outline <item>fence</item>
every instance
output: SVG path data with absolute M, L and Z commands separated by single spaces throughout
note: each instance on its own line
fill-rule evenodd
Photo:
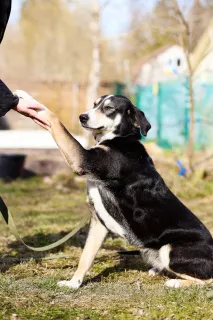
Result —
M 189 138 L 189 127 L 190 123 L 189 116 L 189 83 L 188 78 L 184 77 L 175 81 L 156 84 L 144 87 L 136 86 L 134 96 L 137 107 L 144 111 L 152 126 L 152 128 L 148 134 L 147 140 L 155 140 L 159 146 L 166 149 L 179 148 L 183 148 L 187 145 Z M 213 146 L 213 84 L 203 84 L 197 81 L 194 86 L 195 110 L 195 149 L 201 149 L 209 146 Z M 125 88 L 120 86 L 119 85 L 120 92 L 125 93 Z
M 147 140 L 155 140 L 159 146 L 167 149 L 176 148 L 184 148 L 188 142 L 189 138 L 189 93 L 188 79 L 185 77 L 172 82 L 166 82 L 144 87 L 136 86 L 132 92 L 130 97 L 140 109 L 144 111 L 152 126 L 148 134 Z M 85 111 L 86 103 L 87 86 L 70 83 L 19 83 L 8 82 L 7 82 L 11 88 L 22 88 L 30 93 L 49 107 L 58 114 L 67 127 L 75 134 L 82 134 L 78 119 L 79 114 Z M 194 84 L 195 110 L 195 148 L 200 149 L 213 145 L 213 83 L 204 84 L 198 81 Z M 114 91 L 117 94 L 129 95 L 125 91 L 130 90 L 124 84 L 106 83 L 101 85 L 98 95 L 109 94 Z M 18 122 L 13 119 L 8 124 L 13 128 L 17 128 Z M 17 114 L 11 113 L 12 117 Z M 19 117 L 23 120 L 25 118 Z

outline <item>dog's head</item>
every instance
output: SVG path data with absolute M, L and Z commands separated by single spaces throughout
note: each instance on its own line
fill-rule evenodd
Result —
M 111 139 L 118 136 L 123 136 L 134 135 L 140 138 L 141 134 L 145 137 L 151 126 L 144 114 L 144 113 L 134 106 L 128 98 L 122 96 L 114 95 L 106 95 L 99 98 L 95 101 L 93 109 L 92 109 L 85 113 L 80 115 L 80 122 L 82 126 L 86 129 L 91 130 L 94 136 L 97 141 L 101 141 Z

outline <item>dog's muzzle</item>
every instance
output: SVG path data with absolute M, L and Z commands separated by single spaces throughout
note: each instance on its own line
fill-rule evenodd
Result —
M 89 118 L 88 114 L 81 114 L 79 117 L 80 121 L 82 124 L 86 124 L 89 119 Z

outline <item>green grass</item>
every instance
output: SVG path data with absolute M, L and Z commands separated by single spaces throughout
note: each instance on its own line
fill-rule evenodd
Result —
M 186 289 L 169 289 L 164 287 L 165 277 L 148 278 L 147 269 L 139 257 L 118 256 L 117 251 L 130 248 L 125 241 L 110 235 L 98 254 L 93 267 L 87 276 L 83 286 L 77 291 L 57 287 L 57 280 L 70 279 L 77 265 L 87 234 L 87 227 L 83 228 L 79 233 L 64 245 L 50 252 L 36 253 L 27 250 L 13 238 L 2 219 L 0 226 L 0 319 L 60 319 L 89 319 L 93 320 L 130 319 L 213 319 L 213 300 L 207 299 L 207 291 L 212 287 L 193 287 Z M 48 244 L 60 238 L 67 232 L 71 230 L 88 211 L 85 201 L 85 188 L 82 184 L 77 187 L 73 183 L 71 192 L 57 190 L 57 182 L 52 185 L 44 184 L 40 178 L 36 178 L 29 180 L 22 180 L 7 184 L 0 183 L 0 194 L 8 205 L 15 219 L 20 233 L 27 243 L 36 246 Z M 173 190 L 183 198 L 185 203 L 197 214 L 213 233 L 212 199 L 213 183 L 199 180 L 190 182 L 176 177 L 171 180 Z M 171 178 L 168 174 L 168 184 Z

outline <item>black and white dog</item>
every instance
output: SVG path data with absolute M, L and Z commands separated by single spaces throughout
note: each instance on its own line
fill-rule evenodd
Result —
M 140 250 L 144 259 L 152 268 L 150 274 L 165 271 L 173 274 L 175 279 L 166 280 L 166 286 L 175 287 L 187 286 L 194 283 L 199 284 L 210 283 L 213 276 L 213 239 L 210 233 L 197 217 L 171 192 L 160 175 L 156 170 L 152 160 L 147 153 L 141 142 L 141 135 L 145 136 L 151 127 L 143 112 L 134 106 L 129 99 L 122 96 L 103 96 L 96 101 L 92 110 L 80 116 L 81 125 L 92 132 L 97 143 L 95 147 L 87 150 L 82 147 L 63 126 L 54 114 L 47 110 L 43 113 L 50 124 L 48 128 L 66 159 L 76 173 L 87 176 L 88 203 L 91 209 L 91 220 L 89 234 L 80 261 L 78 268 L 73 277 L 70 281 L 60 281 L 59 285 L 77 289 L 82 283 L 85 275 L 93 263 L 95 256 L 102 244 L 109 230 L 125 239 Z

